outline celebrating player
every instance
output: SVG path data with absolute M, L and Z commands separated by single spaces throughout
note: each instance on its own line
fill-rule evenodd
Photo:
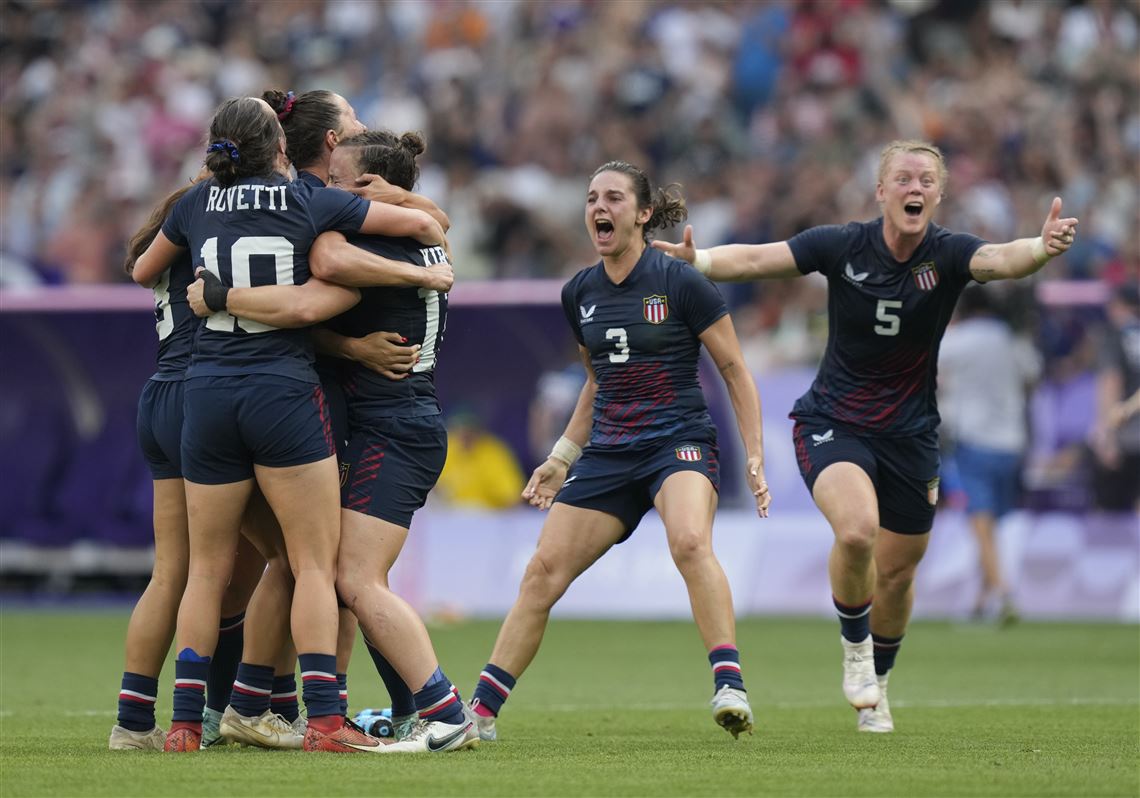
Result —
M 216 615 L 242 513 L 256 480 L 281 524 L 295 581 L 291 626 L 301 666 L 309 724 L 303 746 L 308 750 L 379 751 L 380 743 L 353 726 L 340 713 L 335 664 L 336 630 L 335 563 L 339 537 L 338 478 L 325 402 L 312 367 L 312 351 L 305 333 L 244 321 L 220 311 L 208 318 L 200 329 L 186 388 L 182 452 L 190 522 L 190 575 L 178 617 L 174 720 L 166 742 L 166 750 L 196 750 L 201 738 L 202 682 L 217 640 Z M 307 254 L 314 237 L 325 229 L 409 235 L 431 246 L 443 241 L 441 226 L 423 212 L 375 203 L 332 189 L 315 189 L 287 178 L 284 135 L 275 112 L 262 99 L 237 98 L 224 102 L 212 119 L 207 164 L 215 177 L 192 188 L 174 207 L 161 232 L 136 265 L 135 280 L 149 282 L 186 248 L 227 285 L 300 284 L 310 279 Z M 356 300 L 355 291 L 342 289 L 348 305 Z
M 653 242 L 660 250 L 688 261 L 717 281 L 792 277 L 817 271 L 827 278 L 830 292 L 828 345 L 816 379 L 792 410 L 794 442 L 801 475 L 836 535 L 828 563 L 831 587 L 841 627 L 845 697 L 858 711 L 858 730 L 892 732 L 893 723 L 886 697 L 887 680 L 902 641 L 912 609 L 914 572 L 929 542 L 939 485 L 936 394 L 938 347 L 960 292 L 971 279 L 981 282 L 1027 277 L 1073 244 L 1077 218 L 1061 218 L 1061 199 L 1055 197 L 1039 236 L 993 245 L 969 234 L 953 233 L 931 222 L 946 186 L 946 168 L 939 149 L 923 141 L 893 141 L 882 150 L 876 195 L 883 216 L 871 222 L 810 228 L 785 242 L 695 249 L 689 227 L 681 244 Z
M 752 729 L 753 721 L 741 674 L 729 584 L 712 548 L 712 525 L 719 489 L 719 462 L 715 431 L 698 381 L 697 368 L 701 344 L 709 350 L 727 386 L 747 456 L 747 478 L 761 516 L 766 516 L 771 498 L 764 480 L 759 398 L 722 299 L 713 285 L 688 267 L 646 246 L 646 232 L 685 219 L 685 203 L 676 191 L 651 190 L 648 179 L 638 167 L 617 161 L 604 164 L 592 176 L 586 196 L 585 223 L 602 262 L 580 272 L 563 287 L 562 304 L 589 376 L 564 435 L 531 477 L 522 495 L 534 506 L 550 511 L 514 604 L 502 626 L 489 662 L 480 676 L 472 704 L 483 739 L 496 738 L 495 720 L 502 705 L 539 648 L 550 610 L 575 578 L 613 546 L 629 537 L 650 507 L 656 507 L 663 520 L 671 554 L 687 586 L 694 617 L 712 665 L 715 689 L 712 705 L 715 721 L 735 736 Z
M 406 379 L 392 380 L 356 363 L 343 374 L 348 412 L 348 441 L 343 460 L 341 536 L 336 587 L 341 598 L 359 619 L 379 669 L 390 663 L 396 681 L 384 678 L 393 699 L 395 723 L 418 714 L 418 721 L 384 752 L 449 752 L 477 745 L 480 737 L 439 665 L 424 623 L 410 606 L 388 588 L 387 576 L 406 540 L 414 512 L 421 507 L 442 470 L 447 450 L 447 436 L 434 388 L 434 370 L 446 321 L 447 294 L 416 287 L 365 287 L 359 304 L 327 323 L 333 330 L 356 339 L 376 332 L 379 325 L 391 328 L 420 349 L 418 361 Z M 410 190 L 418 177 L 417 155 L 424 151 L 423 139 L 411 132 L 397 138 L 388 131 L 371 131 L 340 142 L 332 154 L 329 179 L 333 185 L 353 185 L 360 174 L 374 171 L 395 186 Z M 269 286 L 220 292 L 210 310 L 225 310 L 239 317 L 279 325 L 296 325 L 302 320 L 289 312 L 289 295 L 312 290 Z M 412 239 L 353 235 L 348 242 L 390 259 L 429 268 L 447 262 L 443 247 L 426 247 Z

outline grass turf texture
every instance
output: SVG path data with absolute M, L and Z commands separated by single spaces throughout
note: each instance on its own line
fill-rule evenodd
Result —
M 757 718 L 757 734 L 737 741 L 714 725 L 706 703 L 711 693 L 710 669 L 692 623 L 552 622 L 537 661 L 520 681 L 499 722 L 501 742 L 484 744 L 476 751 L 434 756 L 317 755 L 228 748 L 181 756 L 106 750 L 116 704 L 126 614 L 114 612 L 64 613 L 6 611 L 0 615 L 0 795 L 170 796 L 431 795 L 513 795 L 1066 796 L 1137 795 L 1140 790 L 1140 650 L 1136 625 L 1027 624 L 1000 631 L 990 627 L 921 622 L 911 627 L 889 691 L 898 731 L 892 735 L 858 734 L 840 691 L 840 649 L 836 624 L 819 620 L 750 619 L 738 628 L 746 682 Z M 467 697 L 497 633 L 497 623 L 477 622 L 432 629 L 441 661 Z M 358 650 L 349 674 L 351 708 L 387 705 L 386 695 L 364 650 Z M 161 676 L 159 723 L 169 721 L 172 667 Z

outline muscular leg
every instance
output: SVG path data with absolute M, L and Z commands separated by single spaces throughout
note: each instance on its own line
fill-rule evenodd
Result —
M 620 539 L 625 530 L 621 521 L 608 513 L 556 503 L 550 509 L 535 552 L 527 566 L 516 600 L 503 623 L 489 661 L 518 679 L 532 661 L 542 641 L 550 610 L 576 577 L 582 573 Z
M 352 510 L 342 510 L 342 537 L 338 564 L 337 583 L 339 595 L 356 616 L 368 639 L 394 667 L 402 680 L 414 690 L 423 685 L 439 666 L 427 629 L 414 609 L 387 587 L 387 573 L 404 545 L 408 530 L 386 521 Z
M 897 638 L 905 634 L 913 605 L 914 595 L 913 584 L 916 569 L 924 554 L 929 542 L 929 533 L 917 535 L 898 534 L 884 528 L 880 530 L 874 552 L 877 571 L 871 617 L 872 632 L 877 636 Z
M 265 565 L 247 604 L 246 625 L 242 663 L 265 666 L 273 665 L 290 642 L 289 614 L 294 592 L 294 582 L 281 529 L 274 514 L 260 491 L 254 491 L 247 506 L 243 521 L 243 534 L 265 559 Z
M 242 515 L 252 487 L 252 479 L 223 485 L 208 485 L 184 482 L 189 522 L 189 564 L 187 584 L 179 609 L 177 630 L 178 650 L 191 649 L 200 656 L 212 656 L 216 645 L 222 598 L 231 576 Z
M 255 465 L 257 481 L 281 525 L 295 584 L 290 617 L 295 646 L 300 653 L 335 653 L 337 636 L 337 607 L 335 591 L 335 571 L 339 534 L 339 491 L 336 458 L 331 456 L 323 460 L 305 465 L 276 468 Z
M 158 678 L 174 636 L 179 604 L 187 581 L 189 549 L 185 491 L 181 479 L 154 480 L 153 520 L 155 545 L 155 561 L 148 586 L 134 608 L 127 629 L 125 671 Z
M 655 499 L 655 505 L 664 522 L 671 555 L 686 584 L 695 622 L 707 650 L 723 645 L 735 645 L 735 624 L 730 585 L 712 549 L 712 523 L 717 503 L 717 495 L 706 475 L 693 471 L 676 472 L 666 478 Z
M 863 469 L 853 463 L 839 462 L 826 467 L 818 477 L 813 488 L 813 499 L 831 525 L 835 538 L 829 557 L 829 574 L 832 592 L 836 600 L 845 605 L 854 606 L 864 603 L 873 595 L 875 581 L 875 565 L 873 550 L 878 524 L 878 501 L 871 479 Z

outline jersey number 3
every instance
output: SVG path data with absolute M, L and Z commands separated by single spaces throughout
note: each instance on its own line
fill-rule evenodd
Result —
M 880 299 L 876 311 L 876 319 L 884 323 L 875 325 L 873 329 L 876 334 L 883 336 L 898 336 L 900 328 L 900 318 L 897 314 L 890 312 L 900 309 L 903 305 L 902 301 Z
M 606 330 L 605 335 L 607 341 L 614 340 L 617 351 L 609 353 L 609 360 L 613 363 L 626 363 L 629 359 L 630 348 L 628 344 L 628 337 L 625 328 L 611 328 Z

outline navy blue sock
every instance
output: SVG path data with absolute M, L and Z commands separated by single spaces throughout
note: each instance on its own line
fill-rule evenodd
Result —
M 340 710 L 339 689 L 336 672 L 336 654 L 325 654 L 307 653 L 298 656 L 301 671 L 303 699 L 310 719 L 332 716 L 341 717 Z
M 207 683 L 207 706 L 221 713 L 230 702 L 230 694 L 241 658 L 244 640 L 244 612 L 234 616 L 221 619 L 217 646 L 211 661 Z
M 739 660 L 739 652 L 735 646 L 727 644 L 712 649 L 708 654 L 708 658 L 713 670 L 714 682 L 714 692 L 725 686 L 743 691 L 744 685 Z
M 872 601 L 869 597 L 864 604 L 851 606 L 843 604 L 833 597 L 833 602 L 840 621 L 842 637 L 848 641 L 858 643 L 866 639 L 870 633 L 870 612 Z
M 210 661 L 210 657 L 202 657 L 191 649 L 187 648 L 179 652 L 175 665 L 175 683 L 172 721 L 179 722 L 201 724 L 205 700 L 205 690 Z
M 488 663 L 480 675 L 473 697 L 472 706 L 478 714 L 497 716 L 516 683 L 516 679 L 503 669 Z
M 139 732 L 150 731 L 155 725 L 155 703 L 157 699 L 158 679 L 129 672 L 123 672 L 121 687 L 118 702 L 118 725 L 129 730 Z
M 874 652 L 875 672 L 880 676 L 887 674 L 893 667 L 904 636 L 892 637 L 883 636 L 872 633 Z
M 405 717 L 416 713 L 416 706 L 412 692 L 391 665 L 381 653 L 366 637 L 365 643 L 377 671 L 383 681 L 390 696 L 392 713 L 393 717 Z
M 238 668 L 232 691 L 230 704 L 236 712 L 247 717 L 258 717 L 270 708 L 271 696 L 275 669 L 271 666 L 255 665 L 242 662 Z
M 432 722 L 436 721 L 454 725 L 465 721 L 461 703 L 453 690 L 451 683 L 438 667 L 422 688 L 414 694 L 415 705 L 421 720 Z
M 271 702 L 271 707 L 275 713 L 280 715 L 290 722 L 295 721 L 299 716 L 299 707 L 295 674 L 275 675 L 272 683 Z
M 340 711 L 341 716 L 347 716 L 348 704 L 347 673 L 337 673 L 336 676 L 337 681 Z

